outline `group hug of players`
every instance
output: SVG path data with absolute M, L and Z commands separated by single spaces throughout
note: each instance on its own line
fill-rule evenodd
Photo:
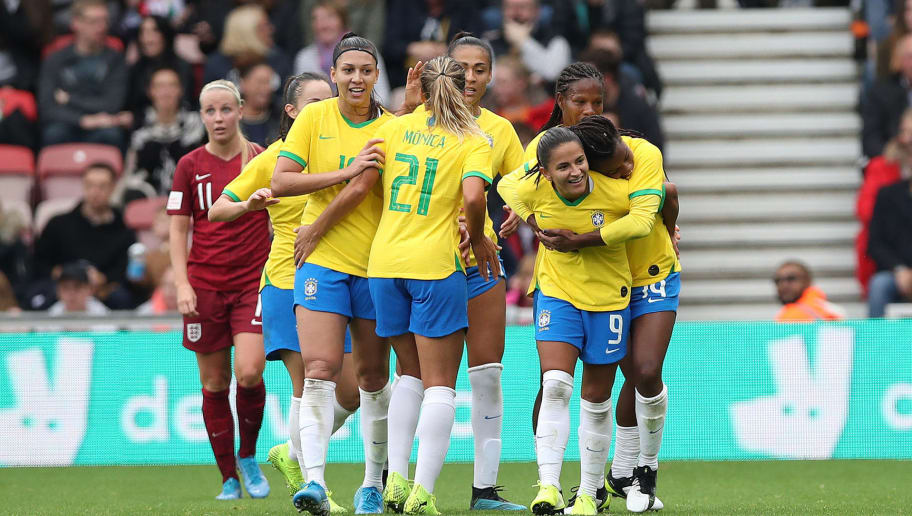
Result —
M 492 75 L 493 54 L 489 44 L 469 34 L 457 35 L 446 54 L 409 70 L 405 105 L 397 117 L 383 109 L 371 94 L 377 75 L 377 49 L 370 41 L 350 33 L 334 47 L 331 80 L 339 93 L 334 98 L 327 78 L 312 73 L 291 77 L 284 87 L 282 137 L 265 150 L 245 140 L 239 129 L 243 101 L 229 81 L 215 81 L 203 87 L 199 104 L 210 142 L 179 160 L 169 200 L 171 251 L 184 327 L 183 345 L 196 353 L 203 391 L 203 417 L 223 482 L 219 499 L 241 498 L 241 478 L 250 497 L 265 497 L 270 489 L 254 457 L 266 397 L 262 377 L 265 360 L 283 360 L 293 385 L 288 442 L 270 449 L 269 461 L 284 474 L 295 508 L 318 516 L 348 512 L 333 502 L 324 474 L 330 437 L 358 407 L 365 459 L 364 480 L 353 499 L 354 513 L 438 514 L 434 486 L 447 454 L 455 413 L 455 386 L 464 343 L 467 347 L 475 457 L 471 510 L 526 510 L 502 498 L 497 484 L 503 415 L 501 381 L 505 334 L 505 286 L 494 227 L 486 210 L 486 189 L 499 174 L 498 191 L 510 208 L 499 234 L 505 238 L 526 222 L 541 243 L 530 293 L 534 297 L 535 329 L 542 374 L 533 422 L 540 489 L 528 507 L 536 514 L 595 514 L 607 508 L 611 497 L 626 498 L 627 508 L 638 513 L 664 507 L 654 493 L 667 401 L 661 370 L 675 320 L 680 282 L 674 231 L 678 199 L 665 179 L 660 150 L 641 138 L 624 135 L 602 114 L 603 82 L 597 70 L 585 63 L 570 64 L 557 79 L 555 108 L 545 128 L 524 151 L 510 122 L 479 106 Z M 576 360 L 584 362 L 578 434 L 582 481 L 575 495 L 565 503 L 559 477 L 570 430 L 570 405 Z M 611 391 L 619 363 L 625 378 L 616 410 L 615 452 L 608 475 L 605 471 L 613 430 Z M 235 429 L 229 401 L 233 346 L 240 450 L 234 451 Z M 416 435 L 419 449 L 413 482 L 409 482 L 409 458 Z M 390 383 L 390 348 L 396 353 L 396 379 Z

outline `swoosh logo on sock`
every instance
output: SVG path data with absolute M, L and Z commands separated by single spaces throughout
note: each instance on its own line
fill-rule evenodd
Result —
M 604 449 L 598 450 L 594 450 L 586 446 L 586 450 L 587 450 L 594 453 L 600 453 L 604 452 Z
M 496 419 L 502 417 L 502 415 L 498 415 L 496 416 L 484 416 L 484 419 L 489 420 Z
M 380 442 L 372 441 L 372 444 L 375 445 L 380 445 L 387 444 L 388 441 Z
M 650 434 L 654 434 L 662 430 L 663 430 L 664 426 L 653 431 L 649 431 Z

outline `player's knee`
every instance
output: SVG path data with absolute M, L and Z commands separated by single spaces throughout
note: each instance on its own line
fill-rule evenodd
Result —
M 244 367 L 246 368 L 241 368 L 236 371 L 236 378 L 239 385 L 243 387 L 256 387 L 262 380 L 262 371 L 254 367 Z
M 353 412 L 359 408 L 360 404 L 360 394 L 357 388 L 348 389 L 344 388 L 340 389 L 338 385 L 335 394 L 337 403 L 342 407 L 351 412 Z
M 600 385 L 596 384 L 594 385 L 583 385 L 581 389 L 581 399 L 582 399 L 591 403 L 602 403 L 611 398 L 612 385 Z
M 204 389 L 210 392 L 221 392 L 227 390 L 230 385 L 230 375 L 214 374 L 212 375 L 208 375 L 201 377 L 201 382 Z
M 333 363 L 329 361 L 316 359 L 317 360 L 310 360 L 305 362 L 305 378 L 332 381 L 338 375 L 341 370 L 341 364 L 337 363 Z
M 662 370 L 662 366 L 661 362 L 652 360 L 654 361 L 647 361 L 637 364 L 636 371 L 636 386 L 641 387 L 659 385 L 662 383 L 662 378 L 661 374 Z

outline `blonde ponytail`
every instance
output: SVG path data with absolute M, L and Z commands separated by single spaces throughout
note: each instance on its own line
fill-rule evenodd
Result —
M 421 73 L 420 80 L 422 91 L 427 99 L 427 110 L 431 115 L 435 125 L 456 135 L 461 139 L 470 135 L 485 136 L 464 99 L 465 77 L 464 69 L 453 59 L 447 56 L 440 56 L 432 59 L 424 67 Z
M 200 93 L 199 98 L 200 107 L 203 103 L 203 97 L 206 92 L 215 89 L 223 89 L 232 93 L 236 99 L 239 109 L 244 103 L 241 94 L 237 86 L 230 81 L 223 79 L 219 79 L 210 82 L 203 86 Z M 252 144 L 247 140 L 240 128 L 240 120 L 239 118 L 237 129 L 241 147 L 241 171 L 245 167 L 251 158 L 251 148 Z

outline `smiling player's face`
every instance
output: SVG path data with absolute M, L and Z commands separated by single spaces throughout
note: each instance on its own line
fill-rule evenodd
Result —
M 367 107 L 370 103 L 371 93 L 378 77 L 378 69 L 373 56 L 366 52 L 356 50 L 344 52 L 340 55 L 331 71 L 331 79 L 336 84 L 341 100 L 353 107 Z
M 552 150 L 547 167 L 542 169 L 542 173 L 565 199 L 573 201 L 585 194 L 588 189 L 588 164 L 583 149 L 578 142 L 566 142 L 557 146 Z

